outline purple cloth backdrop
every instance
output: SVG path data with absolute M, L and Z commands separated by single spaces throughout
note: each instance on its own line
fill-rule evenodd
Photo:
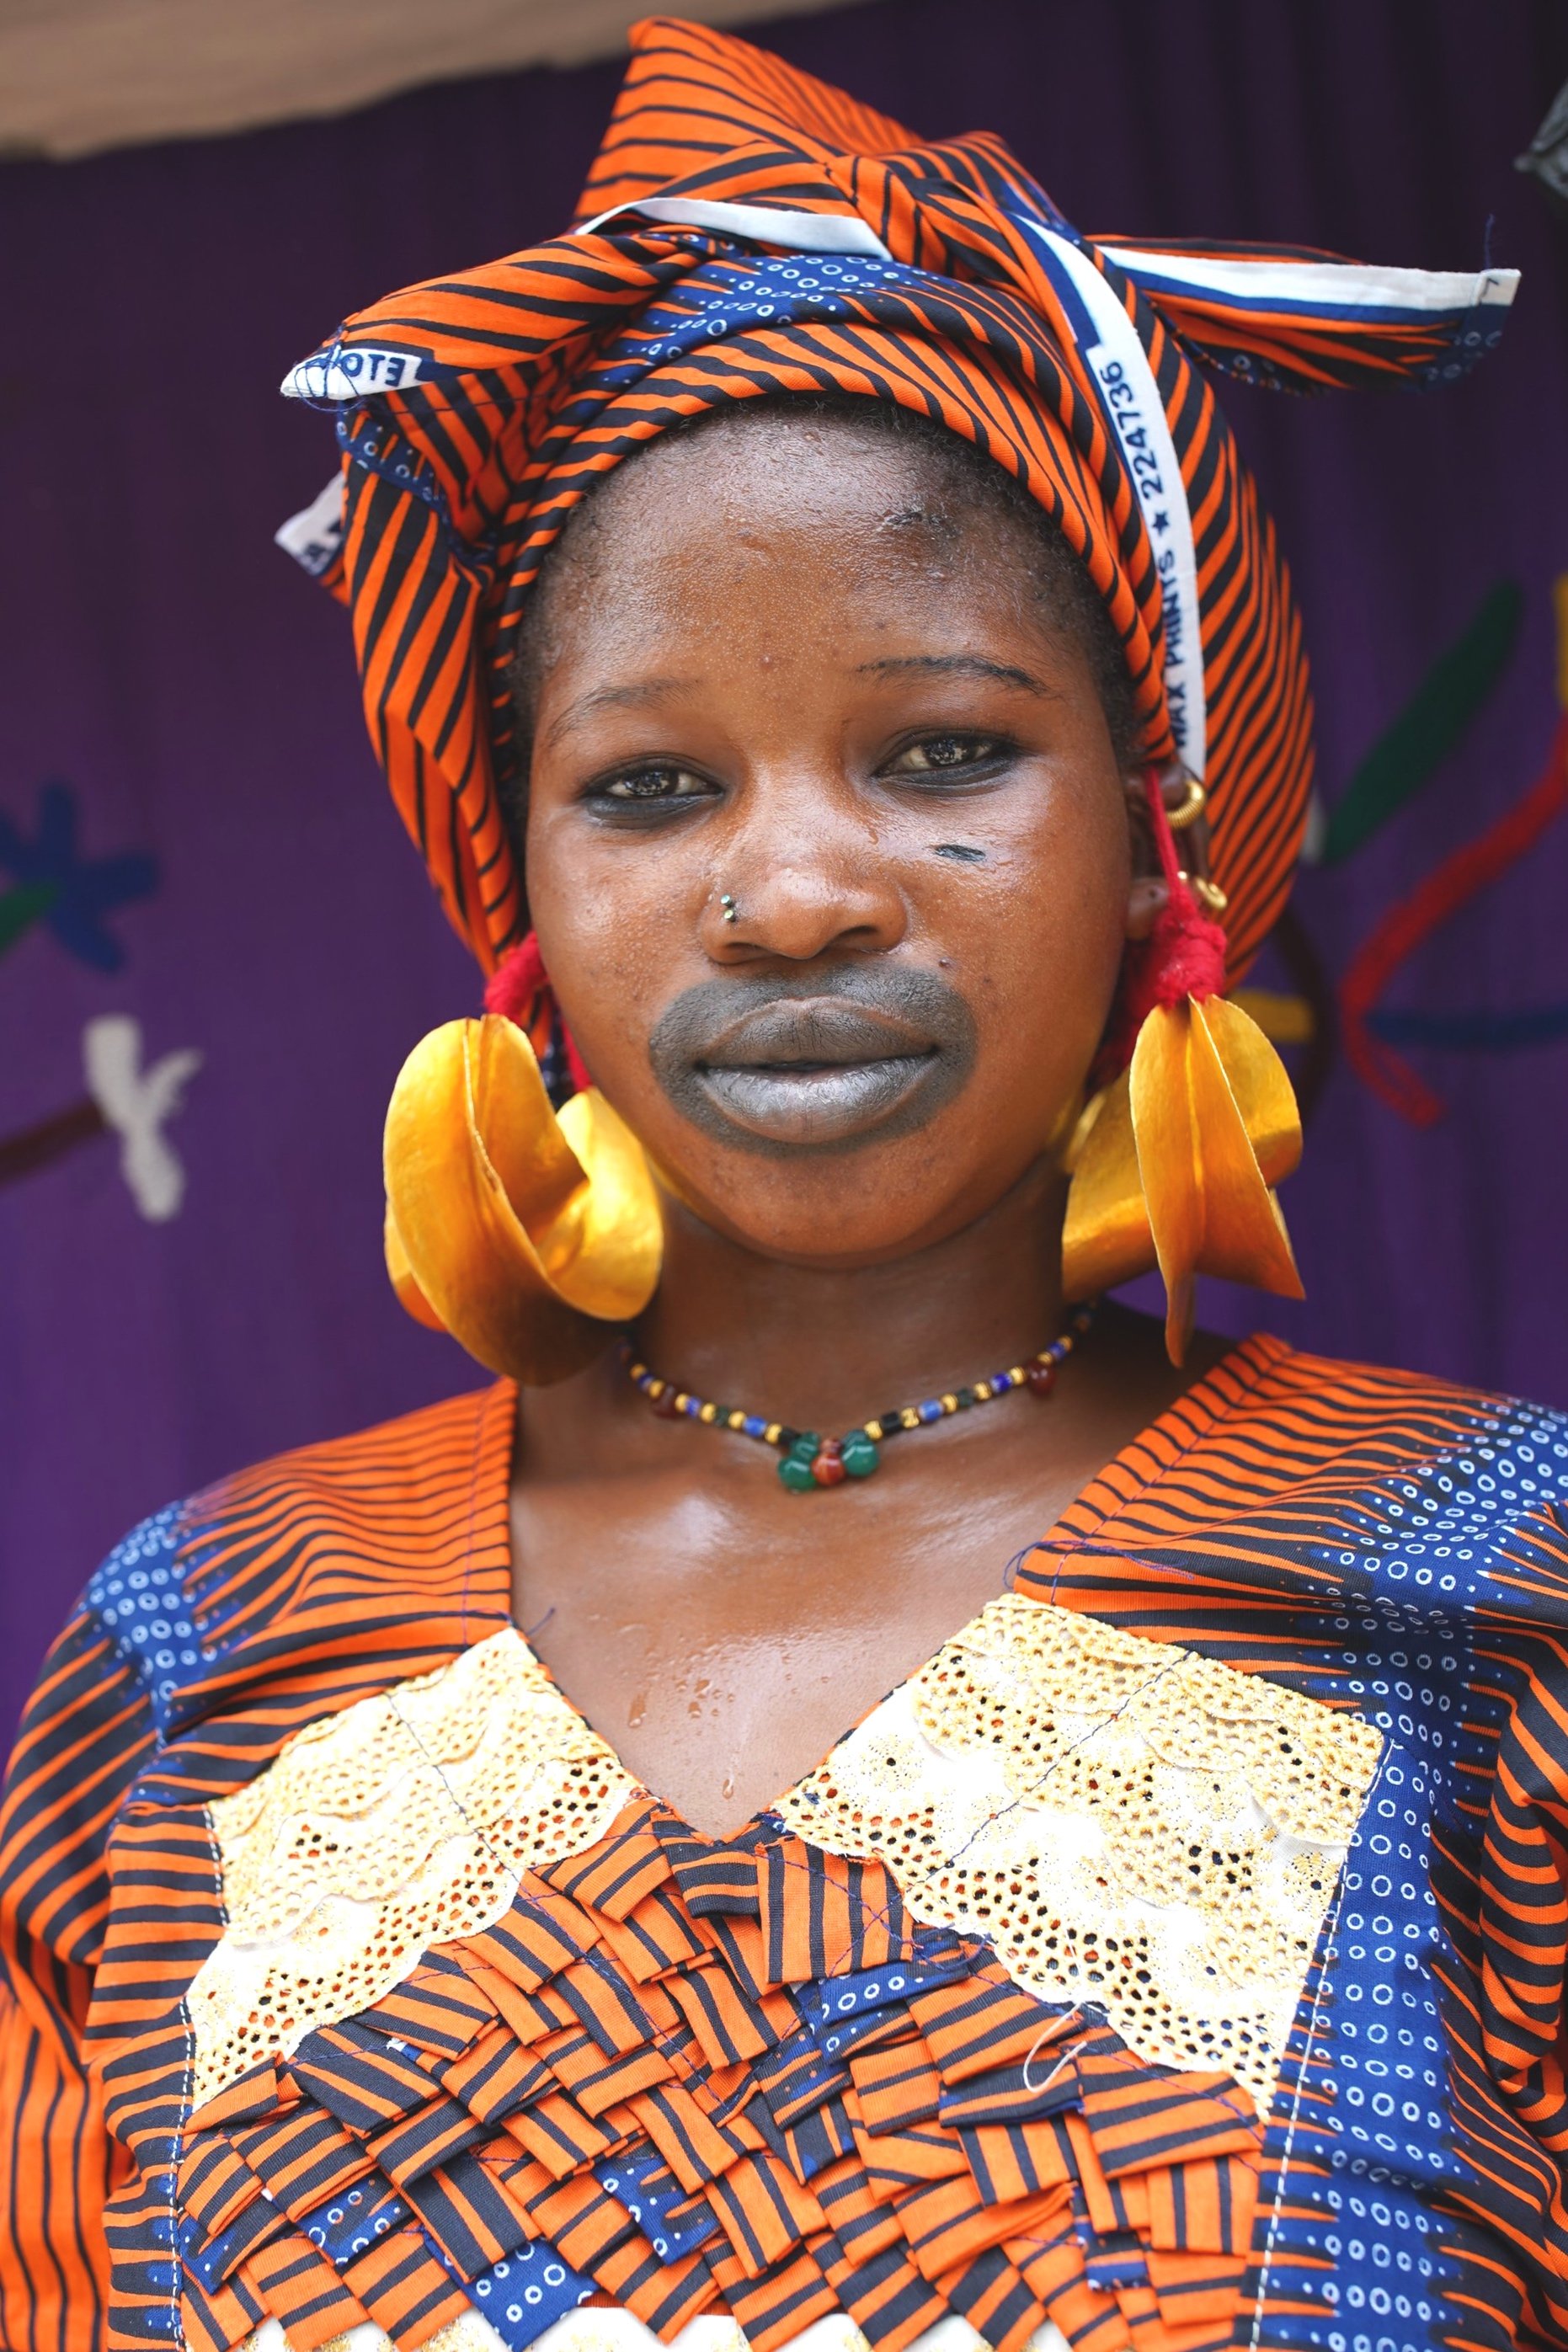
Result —
M 319 488 L 332 459 L 328 423 L 276 397 L 279 376 L 346 312 L 397 284 L 492 257 L 560 227 L 605 123 L 617 67 L 432 88 L 353 118 L 57 165 L 0 166 L 1 402 L 6 479 L 0 599 L 0 921 L 16 934 L 0 958 L 0 1710 L 10 1719 L 49 1635 L 102 1550 L 141 1515 L 247 1459 L 394 1414 L 471 1381 L 467 1360 L 401 1316 L 380 1266 L 379 1122 L 399 1058 L 427 1025 L 475 1005 L 475 982 L 388 807 L 363 734 L 343 617 L 270 542 L 274 528 Z M 781 52 L 931 133 L 995 127 L 1086 228 L 1294 240 L 1383 261 L 1454 268 L 1518 263 L 1526 283 L 1500 352 L 1455 392 L 1304 404 L 1226 393 L 1294 565 L 1317 676 L 1322 792 L 1327 802 L 1495 583 L 1521 583 L 1526 620 L 1513 664 L 1467 739 L 1420 796 L 1355 860 L 1304 877 L 1301 917 L 1336 973 L 1391 902 L 1521 793 L 1542 765 L 1557 709 L 1550 585 L 1568 565 L 1567 230 L 1512 164 L 1568 71 L 1568 20 L 1552 0 L 1184 0 L 1179 8 L 1137 0 L 879 0 L 762 31 Z M 1550 1043 L 1510 1053 L 1422 1053 L 1450 1114 L 1418 1131 L 1337 1066 L 1287 1201 L 1310 1299 L 1286 1311 L 1215 1292 L 1209 1319 L 1568 1402 L 1563 1292 L 1568 1048 Z M 1388 992 L 1396 1006 L 1507 1012 L 1568 1001 L 1568 824 L 1413 959 Z M 110 1014 L 135 1019 L 146 1065 L 188 1048 L 204 1056 L 165 1131 L 186 1176 L 178 1214 L 148 1219 L 86 1110 L 26 1174 L 16 1139 L 83 1104 L 83 1030 Z M 95 916 L 92 902 L 150 876 L 93 859 L 155 859 L 157 887 Z

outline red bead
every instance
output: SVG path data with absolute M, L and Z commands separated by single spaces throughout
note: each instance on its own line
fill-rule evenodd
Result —
M 829 1453 L 825 1445 L 811 1465 L 812 1475 L 819 1486 L 826 1487 L 844 1482 L 847 1475 L 839 1450 Z
M 1058 1370 L 1054 1364 L 1036 1361 L 1026 1368 L 1026 1381 L 1031 1393 L 1041 1398 L 1050 1395 L 1056 1384 Z
M 682 1417 L 676 1403 L 676 1391 L 668 1386 L 663 1393 L 652 1402 L 652 1411 L 658 1417 L 671 1419 Z

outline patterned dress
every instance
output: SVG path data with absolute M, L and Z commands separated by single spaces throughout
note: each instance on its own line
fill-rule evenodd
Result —
M 542 2351 L 821 2352 L 1206 2352 L 1227 2344 L 1361 2352 L 1568 2342 L 1563 1995 L 1568 1919 L 1568 1423 L 1526 1406 L 1255 1341 L 1236 1350 L 1110 1465 L 979 1613 L 773 1807 L 724 1842 L 700 1837 L 635 1779 L 557 1687 L 510 1622 L 508 1491 L 515 1395 L 507 1384 L 256 1469 L 144 1524 L 105 1563 L 47 1664 L 14 1759 L 4 1832 L 0 2339 L 7 2352 L 231 2352 Z

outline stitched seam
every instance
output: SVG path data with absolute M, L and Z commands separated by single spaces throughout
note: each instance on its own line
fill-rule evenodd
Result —
M 1344 1898 L 1350 1848 L 1341 1869 L 1331 1914 L 1325 1921 L 1322 1937 L 1322 1958 L 1310 2011 L 1279 2171 L 1277 2185 L 1262 2255 L 1248 2352 L 1257 2352 L 1261 2331 L 1268 2280 L 1300 2112 L 1306 2087 L 1310 2063 L 1330 1979 L 1329 1961 Z M 1368 1791 L 1363 1808 L 1363 1817 L 1382 1776 L 1382 1762 L 1378 1773 Z

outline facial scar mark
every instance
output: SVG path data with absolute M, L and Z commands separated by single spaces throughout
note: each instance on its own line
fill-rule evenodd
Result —
M 984 862 L 987 854 L 983 849 L 973 845 L 953 843 L 933 845 L 933 854 L 964 863 Z

